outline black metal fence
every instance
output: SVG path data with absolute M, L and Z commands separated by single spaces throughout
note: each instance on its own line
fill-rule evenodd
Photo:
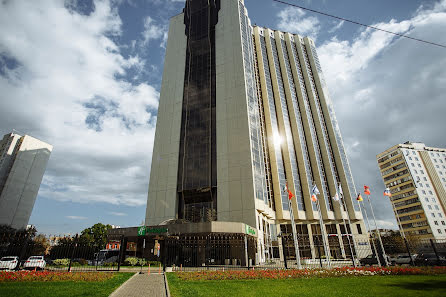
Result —
M 154 238 L 132 243 L 130 238 L 115 239 L 113 245 L 108 244 L 107 247 L 97 247 L 83 243 L 74 238 L 68 241 L 46 246 L 25 236 L 16 237 L 12 240 L 0 238 L 0 256 L 8 261 L 0 262 L 0 269 L 19 269 L 61 271 L 114 271 L 136 269 L 158 273 L 166 269 L 174 271 L 222 270 L 311 268 L 324 268 L 350 266 L 384 265 L 446 265 L 446 240 L 423 239 L 418 237 L 382 236 L 381 242 L 376 236 L 368 240 L 354 239 L 350 235 L 330 236 L 325 242 L 319 235 L 298 237 L 298 247 L 299 259 L 296 258 L 296 250 L 292 236 L 288 234 L 260 245 L 256 238 L 242 234 L 223 234 L 166 236 Z M 324 248 L 324 242 L 329 244 Z
M 92 246 L 74 242 L 69 244 L 50 246 L 47 247 L 39 245 L 32 241 L 25 240 L 21 242 L 19 241 L 7 243 L 0 243 L 0 257 L 10 261 L 0 262 L 0 269 L 17 270 L 21 269 L 26 270 L 73 271 L 118 271 L 120 264 L 119 260 L 120 250 L 116 250 L 106 251 Z
M 410 239 L 382 237 L 381 241 L 377 238 L 361 240 L 345 237 L 341 240 L 335 236 L 328 238 L 328 248 L 324 248 L 322 239 L 314 236 L 312 241 L 298 238 L 299 262 L 296 258 L 296 251 L 292 235 L 282 236 L 276 246 L 270 245 L 267 252 L 262 252 L 255 239 L 244 236 L 209 235 L 207 236 L 184 236 L 168 239 L 164 242 L 166 258 L 163 259 L 165 267 L 171 267 L 172 271 L 225 270 L 266 269 L 311 268 L 328 268 L 350 266 L 383 266 L 404 265 L 409 266 L 446 265 L 446 240 L 437 240 L 412 237 Z M 326 253 L 330 254 L 329 258 Z

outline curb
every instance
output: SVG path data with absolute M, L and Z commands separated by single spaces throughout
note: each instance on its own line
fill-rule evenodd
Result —
M 169 286 L 167 280 L 166 273 L 164 273 L 164 280 L 166 295 L 167 297 L 171 297 L 170 292 Z
M 111 297 L 115 296 L 115 293 L 120 289 L 128 282 L 137 275 L 140 273 L 135 273 L 135 274 L 123 283 L 110 294 L 109 297 Z

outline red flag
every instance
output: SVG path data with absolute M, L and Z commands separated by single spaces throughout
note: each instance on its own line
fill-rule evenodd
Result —
M 294 197 L 293 193 L 289 190 L 288 185 L 286 182 L 286 190 L 288 193 L 289 200 L 293 199 L 291 198 Z
M 370 190 L 370 188 L 369 187 L 364 185 L 364 194 L 369 195 L 371 195 Z

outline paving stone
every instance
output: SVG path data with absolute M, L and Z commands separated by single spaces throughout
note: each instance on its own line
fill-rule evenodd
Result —
M 136 274 L 110 295 L 109 297 L 166 297 L 165 287 L 164 282 L 164 276 L 161 274 Z

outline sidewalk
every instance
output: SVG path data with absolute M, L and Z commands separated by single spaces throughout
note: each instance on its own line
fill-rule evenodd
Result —
M 166 294 L 164 282 L 164 276 L 161 274 L 146 274 L 136 274 L 133 276 L 110 295 L 109 297 L 167 297 Z

